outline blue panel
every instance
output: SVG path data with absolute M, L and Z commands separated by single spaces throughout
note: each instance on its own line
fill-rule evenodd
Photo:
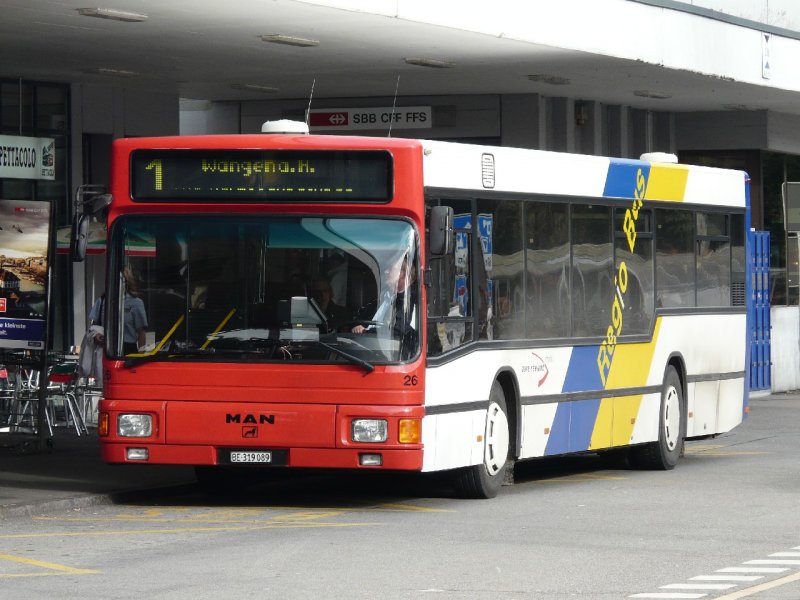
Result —
M 555 455 L 568 453 L 570 450 L 569 440 L 571 403 L 566 402 L 559 403 L 545 450 L 545 455 Z
M 754 390 L 769 390 L 771 386 L 771 359 L 770 336 L 771 322 L 770 315 L 769 270 L 770 248 L 770 232 L 750 232 L 748 236 L 748 285 L 747 295 L 749 346 L 749 389 Z
M 550 455 L 587 450 L 589 446 L 600 405 L 600 399 L 576 402 L 561 402 L 558 406 L 545 451 L 545 455 Z M 562 392 L 572 392 L 603 390 L 597 363 L 598 345 L 584 347 L 577 347 L 573 349 Z
M 645 163 L 620 159 L 615 159 L 610 163 L 603 195 L 605 197 L 634 198 L 634 193 L 637 188 L 637 172 L 641 169 L 645 182 L 649 176 L 650 166 Z M 642 188 L 642 197 L 644 196 Z
M 597 357 L 599 349 L 599 345 L 575 347 L 572 352 L 569 366 L 566 374 L 562 392 L 572 392 L 583 391 L 602 390 L 603 386 L 597 364 Z
M 600 406 L 601 400 L 596 400 L 580 401 L 571 403 L 570 423 L 570 452 L 578 452 L 588 450 L 591 440 Z

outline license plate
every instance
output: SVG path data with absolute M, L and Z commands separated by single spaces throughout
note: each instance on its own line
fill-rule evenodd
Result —
M 232 451 L 230 454 L 230 463 L 272 463 L 272 452 L 258 451 Z

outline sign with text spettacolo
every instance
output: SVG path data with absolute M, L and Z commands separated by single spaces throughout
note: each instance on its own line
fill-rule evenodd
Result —
M 53 138 L 40 138 L 16 136 L 0 135 L 0 178 L 55 180 L 55 147 Z
M 364 108 L 342 108 L 312 109 L 309 113 L 309 128 L 318 133 L 335 130 L 388 130 L 390 127 L 394 129 L 423 129 L 432 127 L 432 110 L 430 106 L 405 106 L 399 107 Z
M 0 348 L 33 349 L 44 349 L 46 326 L 46 291 L 48 267 L 48 249 L 50 237 L 50 204 L 45 202 L 0 199 Z

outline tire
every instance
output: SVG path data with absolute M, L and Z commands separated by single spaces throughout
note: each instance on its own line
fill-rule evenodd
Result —
M 489 400 L 484 438 L 484 459 L 482 463 L 457 470 L 455 476 L 455 487 L 461 497 L 476 499 L 488 499 L 496 496 L 504 480 L 509 461 L 510 435 L 506 401 L 502 388 L 496 380 L 492 385 Z
M 659 415 L 659 432 L 658 441 L 646 444 L 632 449 L 631 459 L 635 467 L 644 469 L 657 470 L 670 470 L 674 468 L 683 452 L 684 441 L 686 429 L 686 413 L 681 382 L 675 367 L 669 366 L 665 371 L 663 382 Z

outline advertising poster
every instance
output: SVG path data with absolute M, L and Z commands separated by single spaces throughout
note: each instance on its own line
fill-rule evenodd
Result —
M 50 218 L 50 208 L 49 203 L 17 200 L 0 200 L 0 348 L 32 349 L 39 350 L 44 349 L 46 328 L 46 290 L 48 266 L 47 261 L 48 253 Z

